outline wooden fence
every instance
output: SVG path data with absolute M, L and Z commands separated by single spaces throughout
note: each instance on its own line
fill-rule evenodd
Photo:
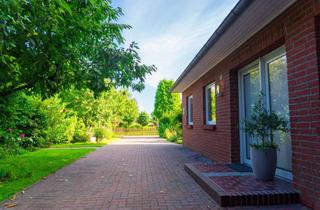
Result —
M 147 128 L 114 128 L 113 131 L 116 136 L 158 136 L 157 128 L 155 127 L 149 127 Z

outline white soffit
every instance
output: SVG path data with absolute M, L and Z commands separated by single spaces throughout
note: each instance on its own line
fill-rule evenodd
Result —
M 297 0 L 252 0 L 252 2 L 236 19 L 232 25 L 227 28 L 225 32 L 221 34 L 219 38 L 210 48 L 198 61 L 191 69 L 184 71 L 189 71 L 185 75 L 181 75 L 176 82 L 172 91 L 175 92 L 182 92 L 190 86 L 202 76 L 238 48 L 251 37 L 284 11 Z

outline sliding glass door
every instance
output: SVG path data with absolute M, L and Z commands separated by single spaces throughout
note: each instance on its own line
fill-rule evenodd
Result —
M 243 69 L 239 73 L 240 118 L 243 122 L 244 119 L 250 119 L 253 105 L 258 99 L 261 92 L 263 93 L 266 108 L 284 116 L 289 120 L 288 97 L 287 65 L 287 64 L 284 50 L 281 48 L 259 59 L 249 66 Z M 280 145 L 278 152 L 277 175 L 290 179 L 292 179 L 291 170 L 291 143 L 290 134 L 280 132 L 276 132 L 274 137 L 276 142 Z M 240 130 L 241 136 L 241 157 L 243 162 L 249 165 L 251 164 L 250 151 L 250 147 L 251 137 L 242 130 Z
M 250 117 L 252 113 L 252 109 L 254 105 L 254 103 L 258 100 L 260 87 L 260 73 L 258 65 L 248 69 L 243 75 L 243 93 L 244 101 L 243 99 L 244 117 L 246 119 L 250 119 Z M 245 152 L 244 150 L 245 161 L 250 164 L 250 143 L 252 142 L 252 138 L 249 134 L 245 134 L 244 139 L 245 137 L 244 145 L 245 143 Z

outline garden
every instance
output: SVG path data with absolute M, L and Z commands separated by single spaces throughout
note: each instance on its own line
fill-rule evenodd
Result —
M 160 82 L 155 99 L 155 109 L 151 116 L 146 112 L 140 111 L 137 102 L 132 96 L 131 91 L 143 91 L 146 77 L 156 71 L 156 66 L 143 64 L 138 53 L 139 47 L 134 41 L 126 47 L 122 34 L 124 30 L 132 28 L 128 25 L 117 23 L 118 18 L 123 14 L 121 8 L 113 8 L 110 1 L 67 1 L 55 0 L 50 2 L 19 0 L 0 1 L 1 36 L 0 40 L 0 200 L 7 199 L 16 192 L 49 175 L 49 174 L 123 135 L 159 135 L 173 142 L 181 142 L 181 118 L 180 95 L 169 93 L 174 81 L 164 80 Z

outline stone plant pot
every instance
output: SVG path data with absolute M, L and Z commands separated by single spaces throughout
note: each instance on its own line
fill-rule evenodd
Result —
M 252 166 L 254 175 L 257 180 L 268 181 L 270 181 L 274 179 L 276 169 L 277 161 L 277 149 L 269 148 L 271 149 L 267 149 L 261 150 L 263 149 L 257 149 L 253 147 L 250 147 L 251 156 L 252 162 Z

